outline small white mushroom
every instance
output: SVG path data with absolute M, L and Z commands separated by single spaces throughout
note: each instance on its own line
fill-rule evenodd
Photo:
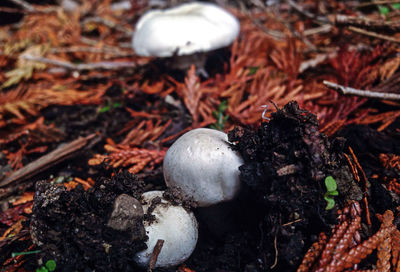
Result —
M 158 257 L 155 267 L 166 267 L 178 265 L 184 262 L 192 253 L 196 245 L 198 237 L 198 227 L 196 219 L 192 213 L 187 211 L 182 206 L 174 206 L 162 197 L 163 191 L 150 191 L 142 195 L 144 213 L 146 213 L 151 204 L 153 199 L 157 197 L 161 197 L 161 203 L 157 204 L 151 214 L 155 216 L 155 221 L 151 222 L 144 221 L 146 233 L 149 238 L 146 243 L 148 248 L 140 252 L 135 256 L 135 260 L 140 266 L 144 267 L 148 266 L 155 246 L 159 239 L 164 240 L 164 244 Z
M 215 4 L 199 2 L 192 2 L 183 4 L 167 10 L 152 10 L 144 14 L 137 23 L 132 41 L 133 47 L 137 55 L 146 56 L 170 57 L 176 54 L 179 56 L 200 52 L 209 51 L 230 45 L 235 39 L 239 33 L 240 25 L 237 19 L 229 13 Z
M 172 57 L 172 59 L 165 59 L 171 69 L 185 70 L 194 64 L 197 68 L 197 72 L 208 78 L 208 75 L 204 68 L 207 58 L 207 52 L 228 46 L 233 43 L 239 33 L 240 27 L 239 21 L 232 15 L 228 12 L 216 5 L 211 3 L 197 2 L 183 4 L 166 10 L 151 10 L 144 14 L 137 23 L 132 41 L 132 45 L 137 55 L 144 56 L 152 56 L 165 58 Z
M 192 198 L 201 206 L 208 206 L 221 202 L 231 200 L 236 196 L 240 188 L 239 171 L 239 166 L 243 164 L 243 160 L 238 153 L 232 150 L 229 144 L 227 134 L 216 130 L 204 128 L 199 128 L 188 132 L 180 137 L 169 149 L 164 159 L 163 167 L 164 177 L 168 187 L 179 187 L 185 195 Z

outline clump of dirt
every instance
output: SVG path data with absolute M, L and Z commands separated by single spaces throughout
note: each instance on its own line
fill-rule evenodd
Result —
M 353 149 L 369 181 L 368 188 L 368 201 L 370 214 L 373 215 L 377 213 L 382 214 L 388 209 L 395 209 L 400 203 L 400 197 L 394 192 L 387 189 L 390 181 L 398 178 L 400 174 L 400 170 L 395 167 L 385 166 L 382 161 L 389 159 L 394 154 L 400 154 L 400 133 L 395 128 L 399 126 L 394 126 L 394 129 L 387 129 L 384 131 L 378 131 L 368 126 L 362 125 L 355 125 L 354 124 L 345 127 L 336 133 L 337 136 L 346 138 L 346 145 Z M 376 221 L 376 226 L 379 227 L 380 223 Z M 371 219 L 374 220 L 374 215 Z
M 63 185 L 53 184 L 43 181 L 37 183 L 31 222 L 31 234 L 35 243 L 41 247 L 40 258 L 44 261 L 51 259 L 55 260 L 60 271 L 79 271 L 87 269 L 98 271 L 132 271 L 135 267 L 132 256 L 137 252 L 146 248 L 145 242 L 147 238 L 141 224 L 127 224 L 127 230 L 117 230 L 109 227 L 110 219 L 114 207 L 119 206 L 118 213 L 124 216 L 130 214 L 122 212 L 120 203 L 115 203 L 117 197 L 123 194 L 138 199 L 144 190 L 144 184 L 134 176 L 125 172 L 116 175 L 111 179 L 102 179 L 86 192 L 80 185 L 69 192 Z
M 294 270 L 299 264 L 309 246 L 321 231 L 329 229 L 329 225 L 335 223 L 335 209 L 342 203 L 351 199 L 360 200 L 362 196 L 360 188 L 354 182 L 342 154 L 344 139 L 337 138 L 331 140 L 319 132 L 317 119 L 315 115 L 300 109 L 296 102 L 292 102 L 273 113 L 270 122 L 261 124 L 257 131 L 240 128 L 236 128 L 229 133 L 229 140 L 234 143 L 233 148 L 239 151 L 244 160 L 244 164 L 240 168 L 240 178 L 249 188 L 251 197 L 259 204 L 258 212 L 263 215 L 259 225 L 262 230 L 260 258 L 263 262 L 264 269 L 274 268 L 279 271 L 285 271 Z M 333 210 L 326 210 L 326 203 L 324 196 L 326 189 L 324 181 L 327 176 L 333 176 L 337 181 L 340 198 L 335 198 L 337 204 Z
M 163 196 L 165 199 L 169 201 L 172 205 L 177 206 L 179 205 L 184 207 L 186 209 L 190 210 L 191 208 L 195 208 L 198 206 L 196 202 L 191 198 L 189 198 L 183 194 L 181 190 L 179 188 L 173 187 L 167 187 L 164 191 Z

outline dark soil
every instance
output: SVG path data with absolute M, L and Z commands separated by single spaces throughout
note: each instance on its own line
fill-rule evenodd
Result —
M 351 200 L 360 200 L 362 196 L 360 189 L 357 184 L 353 183 L 351 175 L 341 154 L 344 146 L 344 139 L 337 138 L 329 139 L 318 131 L 318 123 L 315 115 L 299 109 L 297 102 L 291 102 L 273 114 L 270 122 L 262 124 L 257 131 L 246 129 L 237 128 L 229 133 L 229 140 L 235 144 L 234 148 L 239 151 L 246 163 L 240 167 L 241 180 L 249 186 L 250 193 L 257 202 L 262 216 L 259 226 L 263 233 L 261 243 L 263 251 L 259 253 L 265 270 L 272 267 L 280 271 L 294 270 L 300 263 L 305 252 L 320 232 L 329 229 L 330 224 L 335 224 L 335 209 L 325 210 L 327 204 L 323 197 L 326 191 L 324 180 L 327 176 L 333 176 L 337 181 L 341 204 Z
M 31 234 L 35 243 L 41 247 L 40 257 L 44 262 L 51 259 L 55 260 L 60 271 L 83 271 L 88 269 L 99 271 L 132 271 L 135 267 L 132 256 L 137 252 L 144 249 L 146 237 L 140 228 L 129 229 L 125 231 L 119 231 L 107 226 L 108 221 L 113 207 L 114 200 L 121 194 L 126 194 L 138 199 L 143 191 L 143 183 L 128 173 L 122 173 L 110 179 L 102 179 L 86 192 L 81 185 L 69 192 L 63 185 L 51 184 L 45 181 L 37 183 L 31 225 Z M 139 232 L 133 240 L 132 233 Z
M 237 200 L 208 208 L 193 208 L 199 223 L 199 240 L 195 251 L 185 263 L 194 271 L 295 271 L 306 251 L 322 231 L 328 231 L 336 222 L 336 210 L 352 200 L 361 200 L 362 190 L 354 181 L 342 154 L 347 145 L 345 139 L 354 133 L 341 132 L 339 137 L 329 139 L 318 131 L 318 123 L 314 115 L 300 109 L 294 101 L 276 111 L 268 123 L 263 123 L 258 129 L 236 128 L 228 134 L 231 141 L 236 144 L 232 147 L 238 150 L 244 158 L 244 165 L 240 167 L 243 189 Z M 82 271 L 89 269 L 99 271 L 142 271 L 132 263 L 134 253 L 144 248 L 145 237 L 141 236 L 139 226 L 136 230 L 118 231 L 107 226 L 115 199 L 123 193 L 138 199 L 142 192 L 157 189 L 165 189 L 160 168 L 156 168 L 152 173 L 142 173 L 139 178 L 126 173 L 117 174 L 111 179 L 100 178 L 94 187 L 85 192 L 81 186 L 68 192 L 62 185 L 52 185 L 45 181 L 37 183 L 31 226 L 32 237 L 42 251 L 38 256 L 33 256 L 25 265 L 29 270 L 38 267 L 37 260 L 55 259 L 60 271 Z M 380 212 L 398 205 L 399 201 L 377 181 L 372 181 L 370 199 L 376 199 L 370 207 L 373 212 Z M 334 177 L 338 185 L 339 196 L 335 198 L 336 204 L 333 210 L 326 210 L 324 178 L 330 175 Z M 177 204 L 194 207 L 194 203 L 181 197 L 178 190 L 167 190 L 165 197 Z M 373 173 L 373 164 L 381 151 L 370 149 L 371 168 L 366 164 L 366 172 Z M 95 176 L 109 176 L 109 170 L 99 167 Z M 153 271 L 176 271 L 176 268 L 156 269 Z M 361 153 L 360 160 L 363 164 L 366 160 Z M 103 124 L 112 120 L 100 119 Z M 388 135 L 374 135 L 385 139 Z M 362 148 L 363 141 L 354 149 Z M 108 130 L 116 131 L 111 124 Z M 61 172 L 65 170 L 65 166 L 60 166 Z M 83 158 L 75 158 L 75 163 Z

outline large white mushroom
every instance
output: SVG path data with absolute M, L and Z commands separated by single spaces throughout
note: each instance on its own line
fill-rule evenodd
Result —
M 162 200 L 157 204 L 151 214 L 155 216 L 155 221 L 144 221 L 144 225 L 146 233 L 149 238 L 146 243 L 148 248 L 140 252 L 135 256 L 135 260 L 139 265 L 144 267 L 148 266 L 155 246 L 158 240 L 165 240 L 158 257 L 155 267 L 166 267 L 178 265 L 184 262 L 192 253 L 196 245 L 198 237 L 198 225 L 193 213 L 186 210 L 181 206 L 174 206 L 162 197 L 163 191 L 151 191 L 143 194 L 142 199 L 144 212 L 146 213 L 151 205 L 153 200 L 158 197 Z
M 240 27 L 239 21 L 231 14 L 217 5 L 211 3 L 197 2 L 186 3 L 166 10 L 153 10 L 149 11 L 142 16 L 137 23 L 132 41 L 133 48 L 138 55 L 145 56 L 167 57 L 176 56 L 189 56 L 193 54 L 196 59 L 200 62 L 196 65 L 202 67 L 205 61 L 205 57 L 199 57 L 197 53 L 206 52 L 228 46 L 233 43 L 239 33 Z M 194 58 L 189 58 L 190 62 Z
M 237 194 L 240 188 L 239 171 L 239 166 L 243 164 L 243 161 L 239 154 L 231 149 L 228 139 L 227 134 L 217 130 L 203 128 L 199 128 L 188 132 L 180 137 L 168 150 L 164 159 L 163 168 L 164 176 L 167 186 L 180 188 L 185 195 L 192 198 L 201 206 L 205 207 L 225 201 L 232 200 Z

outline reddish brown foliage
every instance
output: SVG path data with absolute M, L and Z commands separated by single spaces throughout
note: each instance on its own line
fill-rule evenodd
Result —
M 27 90 L 21 87 L 11 91 L 0 93 L 0 119 L 5 118 L 4 114 L 10 114 L 16 117 L 17 119 L 11 119 L 11 122 L 18 122 L 20 123 L 25 121 L 25 115 L 27 114 L 35 116 L 39 113 L 39 110 L 52 104 L 65 105 L 86 104 L 99 103 L 106 89 L 104 86 L 97 89 L 86 91 L 81 91 L 74 89 L 67 89 L 59 88 L 62 86 L 55 86 L 51 89 L 31 89 Z
M 8 226 L 12 226 L 15 222 L 22 218 L 26 218 L 23 215 L 25 209 L 32 206 L 32 203 L 24 203 L 26 204 L 19 205 L 15 207 L 10 208 L 6 211 L 0 214 L 0 222 Z
M 108 144 L 104 147 L 107 152 L 111 153 L 108 155 L 102 155 L 96 154 L 93 158 L 89 160 L 89 165 L 97 165 L 102 163 L 106 163 L 114 168 L 131 166 L 128 169 L 128 171 L 134 174 L 140 172 L 147 165 L 151 170 L 156 165 L 161 163 L 165 155 L 166 151 L 165 149 L 159 150 L 152 150 L 141 148 L 132 147 L 120 145 L 112 145 Z
M 377 263 L 378 271 L 392 271 L 389 269 L 397 267 L 398 257 L 399 252 L 398 249 L 393 249 L 393 244 L 397 244 L 397 239 L 398 231 L 393 224 L 394 216 L 392 211 L 388 210 L 382 215 L 376 215 L 383 222 L 379 231 L 364 241 L 360 243 L 359 232 L 361 225 L 360 209 L 357 203 L 353 203 L 350 209 L 346 208 L 341 216 L 341 223 L 336 226 L 328 243 L 326 243 L 326 238 L 322 233 L 319 242 L 315 243 L 305 256 L 302 263 L 297 271 L 327 271 L 334 272 L 343 271 L 358 264 L 378 247 L 378 261 Z M 391 258 L 397 261 L 390 263 Z M 320 248 L 324 247 L 323 252 Z M 317 256 L 319 259 L 317 262 Z
M 388 189 L 393 191 L 400 195 L 400 182 L 397 176 L 400 171 L 400 156 L 399 156 L 392 154 L 380 154 L 380 160 L 382 164 L 385 169 L 394 171 L 394 175 L 381 177 L 383 182 L 386 184 Z

